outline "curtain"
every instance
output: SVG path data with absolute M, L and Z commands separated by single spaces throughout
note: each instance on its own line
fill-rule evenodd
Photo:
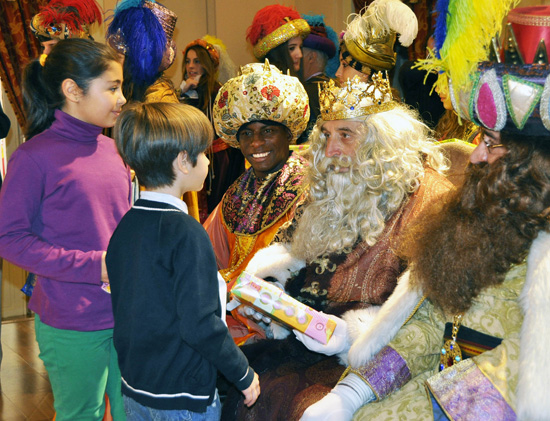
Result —
M 41 50 L 39 42 L 29 28 L 30 20 L 38 11 L 41 5 L 47 4 L 47 0 L 0 0 L 0 77 L 8 98 L 14 110 L 17 120 L 21 127 L 25 127 L 25 120 L 21 87 L 22 72 L 26 64 L 32 59 L 38 56 Z

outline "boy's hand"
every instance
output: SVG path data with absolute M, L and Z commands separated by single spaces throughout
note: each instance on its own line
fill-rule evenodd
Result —
M 254 373 L 254 378 L 252 383 L 248 388 L 241 392 L 243 393 L 245 397 L 244 404 L 249 407 L 253 405 L 257 399 L 260 394 L 260 390 L 259 377 L 257 373 Z

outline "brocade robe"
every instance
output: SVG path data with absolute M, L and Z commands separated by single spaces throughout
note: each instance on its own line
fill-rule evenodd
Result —
M 228 284 L 229 290 L 255 253 L 270 244 L 281 225 L 293 219 L 296 207 L 304 200 L 306 187 L 303 182 L 306 165 L 306 159 L 293 153 L 280 170 L 270 174 L 264 179 L 257 178 L 252 167 L 234 182 L 225 194 L 221 202 L 212 213 L 204 225 L 213 244 L 220 272 Z M 233 312 L 233 319 L 228 318 L 228 325 L 237 343 L 241 344 L 253 336 L 265 337 L 263 330 L 253 322 Z

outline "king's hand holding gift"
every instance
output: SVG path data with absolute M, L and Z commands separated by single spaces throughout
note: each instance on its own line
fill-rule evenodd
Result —
M 263 280 L 244 271 L 239 277 L 232 289 L 232 295 L 236 297 L 239 301 L 251 304 L 254 308 L 279 321 L 291 327 L 304 333 L 308 336 L 324 344 L 328 343 L 336 327 L 336 322 L 324 314 L 317 311 L 294 299 L 272 283 Z

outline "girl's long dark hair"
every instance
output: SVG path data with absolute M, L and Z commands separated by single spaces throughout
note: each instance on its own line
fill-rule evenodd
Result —
M 298 77 L 298 73 L 294 70 L 294 64 L 292 59 L 288 50 L 288 40 L 282 44 L 274 48 L 267 53 L 266 57 L 272 65 L 276 66 L 282 73 L 286 75 L 288 71 L 291 76 Z
M 118 55 L 111 47 L 88 39 L 74 39 L 60 40 L 54 47 L 42 66 L 37 58 L 26 66 L 23 75 L 23 97 L 26 116 L 26 124 L 24 131 L 27 140 L 40 133 L 50 127 L 54 119 L 54 113 L 56 109 L 62 109 L 66 99 L 62 91 L 62 84 L 64 80 L 71 79 L 82 89 L 83 93 L 87 93 L 91 81 L 101 76 L 109 67 L 113 61 L 119 61 Z

